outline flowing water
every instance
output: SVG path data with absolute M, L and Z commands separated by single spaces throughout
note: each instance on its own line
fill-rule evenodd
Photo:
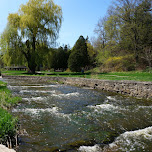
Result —
M 20 140 L 20 145 L 17 151 L 20 152 L 44 152 L 61 151 L 74 152 L 78 151 L 83 152 L 119 152 L 123 151 L 130 152 L 134 151 L 137 152 L 152 152 L 152 102 L 148 101 L 139 100 L 131 98 L 125 98 L 121 96 L 85 88 L 80 88 L 66 85 L 54 84 L 43 82 L 37 82 L 26 80 L 27 81 L 9 80 L 4 80 L 8 82 L 8 88 L 11 89 L 14 94 L 22 97 L 22 102 L 12 110 L 13 114 L 19 118 L 21 126 L 24 130 L 24 135 L 21 135 Z

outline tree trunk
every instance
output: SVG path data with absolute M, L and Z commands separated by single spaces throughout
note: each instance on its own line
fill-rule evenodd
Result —
M 35 36 L 33 36 L 32 47 L 32 51 L 30 60 L 28 64 L 30 71 L 32 74 L 35 74 L 36 68 L 36 64 L 35 57 L 36 53 L 35 55 L 36 45 L 35 47 L 36 41 Z
M 30 49 L 29 40 L 26 41 L 26 46 L 28 51 L 26 52 L 25 53 L 22 49 L 22 51 L 28 63 L 29 72 L 33 74 L 35 74 L 36 68 L 35 55 L 36 45 L 35 47 L 36 40 L 34 35 L 33 37 L 32 46 L 32 50 Z

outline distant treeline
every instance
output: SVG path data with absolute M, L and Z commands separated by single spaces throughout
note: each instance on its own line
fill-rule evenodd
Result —
M 95 31 L 98 37 L 93 42 L 94 48 L 97 52 L 97 61 L 98 65 L 102 65 L 101 69 L 117 71 L 123 71 L 143 69 L 147 67 L 152 68 L 152 0 L 115 0 L 115 3 L 109 7 L 108 11 L 105 17 L 100 19 L 95 29 Z
M 66 45 L 58 48 L 53 48 L 52 45 L 58 34 L 62 19 L 61 7 L 52 7 L 49 9 L 55 9 L 50 13 L 55 12 L 50 19 L 50 23 L 48 24 L 49 20 L 47 14 L 49 14 L 51 10 L 46 10 L 48 4 L 42 6 L 40 4 L 44 2 L 35 3 L 40 0 L 33 1 L 29 0 L 30 5 L 23 5 L 19 11 L 23 13 L 14 14 L 10 14 L 8 18 L 8 25 L 1 37 L 1 63 L 3 66 L 18 65 L 26 65 L 33 74 L 37 70 L 48 70 L 52 69 L 65 71 L 67 69 L 78 72 L 78 71 L 89 70 L 98 66 L 99 72 L 118 71 L 125 71 L 149 69 L 152 69 L 152 4 L 151 0 L 116 0 L 109 8 L 105 17 L 99 19 L 94 31 L 95 31 L 96 36 L 91 38 L 80 36 L 73 47 L 72 49 Z M 50 1 L 49 5 L 55 6 L 54 5 L 53 1 Z M 35 22 L 35 16 L 39 17 Z M 33 6 L 31 8 L 26 6 Z M 31 16 L 33 16 L 32 21 Z M 29 18 L 30 24 L 28 21 Z

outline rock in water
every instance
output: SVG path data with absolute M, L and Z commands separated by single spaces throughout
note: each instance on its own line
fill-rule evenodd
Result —
M 0 152 L 17 152 L 15 150 L 7 148 L 6 146 L 0 144 Z

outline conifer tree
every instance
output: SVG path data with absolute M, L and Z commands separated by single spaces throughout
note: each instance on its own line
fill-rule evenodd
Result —
M 85 40 L 83 36 L 80 36 L 76 43 L 75 44 L 70 55 L 68 63 L 68 67 L 69 67 L 71 71 L 79 72 L 88 65 L 89 65 L 89 58 L 87 48 L 86 38 Z

